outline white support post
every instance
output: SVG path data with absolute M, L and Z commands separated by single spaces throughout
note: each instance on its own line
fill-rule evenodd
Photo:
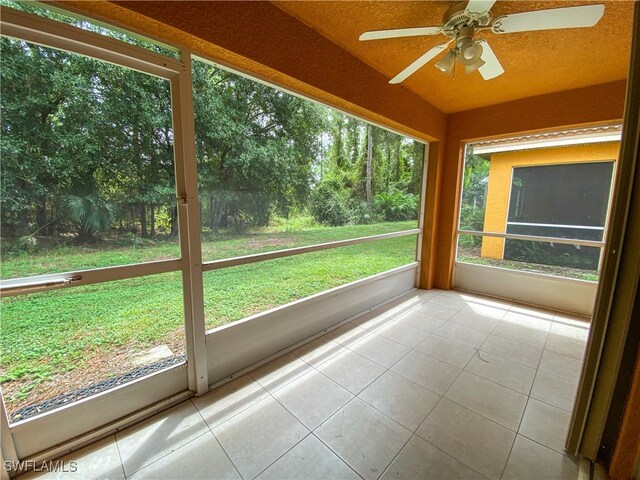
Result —
M 4 398 L 0 394 L 0 444 L 2 464 L 1 473 L 1 479 L 9 478 L 9 472 L 5 466 L 5 462 L 8 462 L 16 466 L 19 459 L 17 453 L 13 440 L 13 436 L 9 426 L 9 422 L 4 402 Z
M 193 107 L 191 53 L 183 50 L 182 55 L 183 70 L 171 81 L 176 181 L 183 279 L 185 326 L 189 389 L 200 395 L 208 391 L 207 353 L 205 343 L 205 334 L 203 278 L 200 237 L 201 237 L 195 148 L 194 112 Z

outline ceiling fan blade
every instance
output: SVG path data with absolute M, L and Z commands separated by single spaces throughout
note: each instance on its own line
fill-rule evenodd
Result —
M 442 32 L 442 28 L 438 26 L 436 27 L 421 27 L 397 29 L 370 31 L 363 33 L 359 38 L 360 41 L 374 40 L 394 38 L 405 37 L 428 35 L 435 35 Z
M 410 76 L 440 53 L 446 49 L 453 39 L 448 42 L 441 44 L 435 46 L 417 59 L 397 75 L 388 82 L 394 84 L 400 83 Z
M 499 34 L 543 30 L 572 28 L 591 27 L 595 25 L 602 18 L 605 7 L 601 4 L 590 5 L 550 9 L 519 13 L 507 15 L 497 18 L 491 28 L 494 33 Z
M 485 64 L 477 68 L 484 80 L 490 80 L 504 73 L 504 69 L 500 62 L 488 43 L 483 39 L 478 41 L 481 42 L 483 49 L 481 57 Z
M 496 0 L 469 0 L 465 10 L 467 13 L 474 14 L 479 14 L 487 12 L 491 9 L 496 2 Z

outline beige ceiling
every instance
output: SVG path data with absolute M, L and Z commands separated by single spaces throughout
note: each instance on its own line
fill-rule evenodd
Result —
M 542 94 L 567 90 L 625 79 L 629 60 L 633 1 L 590 2 L 586 1 L 498 1 L 492 9 L 494 17 L 511 13 L 594 3 L 605 3 L 605 15 L 595 27 L 496 35 L 490 32 L 479 32 L 476 36 L 487 38 L 506 71 L 502 76 L 486 81 L 476 72 L 470 75 L 459 73 L 452 79 L 435 68 L 432 62 L 421 69 L 402 84 L 446 113 L 462 111 Z M 455 2 L 441 1 L 275 1 L 276 5 L 388 77 L 393 77 L 426 51 L 446 38 L 442 35 L 361 42 L 357 38 L 366 30 L 439 25 L 446 10 Z

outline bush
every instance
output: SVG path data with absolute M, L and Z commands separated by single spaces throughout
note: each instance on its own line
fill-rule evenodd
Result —
M 349 224 L 358 225 L 376 223 L 382 220 L 381 216 L 375 212 L 373 208 L 364 201 L 352 202 L 349 206 Z
M 462 205 L 460 216 L 460 230 L 484 231 L 484 225 L 485 209 L 477 207 L 474 209 L 472 205 Z M 481 245 L 483 237 L 474 235 L 468 235 L 466 241 L 467 244 L 462 246 L 472 247 Z
M 400 221 L 412 219 L 416 219 L 418 210 L 418 197 L 414 194 L 397 191 L 392 193 L 385 193 L 377 195 L 374 200 L 374 210 L 381 215 L 385 221 Z
M 318 229 L 320 226 L 318 222 L 311 216 L 295 211 L 287 218 L 280 216 L 274 215 L 271 217 L 268 229 L 269 232 L 295 232 Z
M 321 182 L 310 195 L 309 204 L 309 210 L 314 219 L 319 223 L 331 226 L 338 226 L 346 224 L 349 220 L 349 213 L 342 195 L 334 189 L 335 185 L 328 182 Z

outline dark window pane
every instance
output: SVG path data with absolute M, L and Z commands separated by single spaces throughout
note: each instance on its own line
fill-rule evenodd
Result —
M 527 234 L 532 235 L 590 240 L 601 240 L 603 236 L 613 169 L 613 162 L 595 162 L 514 168 L 507 226 L 507 233 Z

